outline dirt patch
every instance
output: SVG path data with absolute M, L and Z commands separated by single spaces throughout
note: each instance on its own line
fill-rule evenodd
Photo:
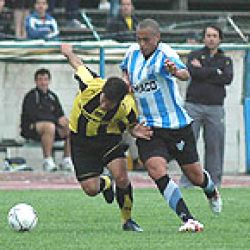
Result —
M 80 187 L 73 173 L 55 172 L 57 173 L 33 172 L 18 172 L 12 173 L 6 172 L 2 172 L 0 175 L 0 190 L 19 190 L 32 189 L 79 189 Z M 250 175 L 236 175 L 231 176 L 224 176 L 223 179 L 222 187 L 250 187 Z M 144 188 L 155 187 L 154 182 L 149 178 L 145 172 L 131 172 L 129 173 L 133 186 L 136 188 Z M 178 183 L 180 175 L 175 175 L 171 177 Z

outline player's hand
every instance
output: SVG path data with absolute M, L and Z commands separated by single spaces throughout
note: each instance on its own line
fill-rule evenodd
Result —
M 197 67 L 202 67 L 202 66 L 199 60 L 197 59 L 193 59 L 191 62 L 192 66 Z
M 153 134 L 153 133 L 152 129 L 148 126 L 144 126 L 145 122 L 142 122 L 137 124 L 131 129 L 130 133 L 131 131 L 132 136 L 137 137 L 135 138 L 140 138 L 148 140 L 150 140 Z
M 72 54 L 73 48 L 71 44 L 61 44 L 60 49 L 62 54 L 66 56 L 70 54 L 71 52 Z
M 165 62 L 165 66 L 167 71 L 173 75 L 175 75 L 177 70 L 177 68 L 174 62 L 173 63 L 170 59 L 166 59 Z
M 128 87 L 129 92 L 132 93 L 133 92 L 132 89 L 129 79 L 127 72 L 123 72 L 123 78 L 122 78 Z

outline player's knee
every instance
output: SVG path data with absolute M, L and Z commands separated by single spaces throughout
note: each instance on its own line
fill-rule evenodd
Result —
M 55 134 L 56 127 L 54 123 L 50 122 L 42 122 L 37 126 L 38 132 L 40 132 L 42 134 Z
M 121 188 L 123 188 L 127 187 L 128 183 L 129 185 L 129 180 L 127 175 L 121 175 L 117 177 L 116 178 L 116 185 Z
M 92 197 L 97 195 L 99 192 L 97 191 L 100 191 L 96 189 L 91 187 L 82 187 L 82 189 L 86 195 L 91 196 L 92 196 Z
M 55 133 L 55 131 L 56 127 L 54 123 L 50 122 L 48 122 L 47 124 L 46 122 L 45 129 L 45 130 L 51 133 Z
M 86 195 L 90 196 L 94 196 L 98 194 L 99 193 L 99 189 L 97 184 L 94 180 L 88 179 L 89 180 L 82 181 L 80 184 L 82 189 Z

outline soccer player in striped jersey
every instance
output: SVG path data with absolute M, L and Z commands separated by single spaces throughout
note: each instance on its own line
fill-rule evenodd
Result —
M 133 136 L 142 138 L 149 139 L 152 133 L 151 129 L 146 126 L 137 123 L 137 112 L 135 103 L 133 97 L 128 92 L 128 87 L 122 79 L 117 77 L 111 77 L 106 80 L 101 78 L 86 67 L 78 56 L 73 53 L 72 46 L 64 43 L 61 47 L 61 52 L 68 59 L 69 63 L 75 70 L 75 77 L 78 81 L 80 90 L 74 101 L 70 117 L 71 143 L 72 157 L 77 179 L 85 193 L 90 196 L 95 196 L 102 192 L 107 203 L 112 203 L 114 198 L 113 186 L 110 176 L 102 175 L 105 165 L 109 169 L 116 184 L 116 198 L 121 211 L 122 223 L 122 230 L 140 232 L 144 230 L 131 218 L 131 213 L 133 202 L 133 190 L 127 173 L 125 153 L 127 148 L 121 143 L 123 131 L 127 128 Z
M 194 185 L 199 186 L 203 189 L 208 199 L 213 212 L 217 213 L 221 212 L 222 202 L 219 193 L 207 172 L 202 170 L 199 160 L 195 142 L 191 126 L 192 120 L 183 107 L 182 102 L 175 79 L 184 80 L 189 80 L 189 73 L 186 67 L 182 62 L 177 54 L 171 47 L 164 43 L 160 42 L 160 30 L 159 25 L 154 19 L 145 19 L 138 24 L 136 32 L 137 44 L 132 45 L 128 50 L 120 66 L 123 71 L 124 79 L 133 91 L 137 103 L 139 114 L 139 122 L 145 121 L 145 125 L 152 128 L 153 134 L 150 140 L 137 139 L 137 143 L 140 157 L 148 171 L 149 176 L 153 179 L 162 195 L 166 201 L 183 222 L 178 231 L 191 231 L 195 232 L 203 230 L 203 225 L 193 217 L 182 197 L 179 187 L 169 176 L 167 171 L 168 161 L 171 157 L 176 159 L 184 173 Z

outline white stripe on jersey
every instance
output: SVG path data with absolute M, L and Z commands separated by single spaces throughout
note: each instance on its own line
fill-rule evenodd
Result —
M 186 68 L 175 51 L 171 47 L 166 44 L 160 43 L 154 53 L 146 61 L 144 58 L 137 44 L 132 45 L 128 50 L 121 65 L 121 69 L 127 71 L 137 101 L 139 113 L 139 121 L 146 121 L 146 125 L 151 126 L 165 128 L 171 128 L 173 129 L 183 127 L 191 123 L 192 120 L 185 110 L 182 106 L 183 102 L 181 97 L 174 77 L 170 73 L 165 70 L 164 61 L 168 58 L 176 64 L 177 68 Z

